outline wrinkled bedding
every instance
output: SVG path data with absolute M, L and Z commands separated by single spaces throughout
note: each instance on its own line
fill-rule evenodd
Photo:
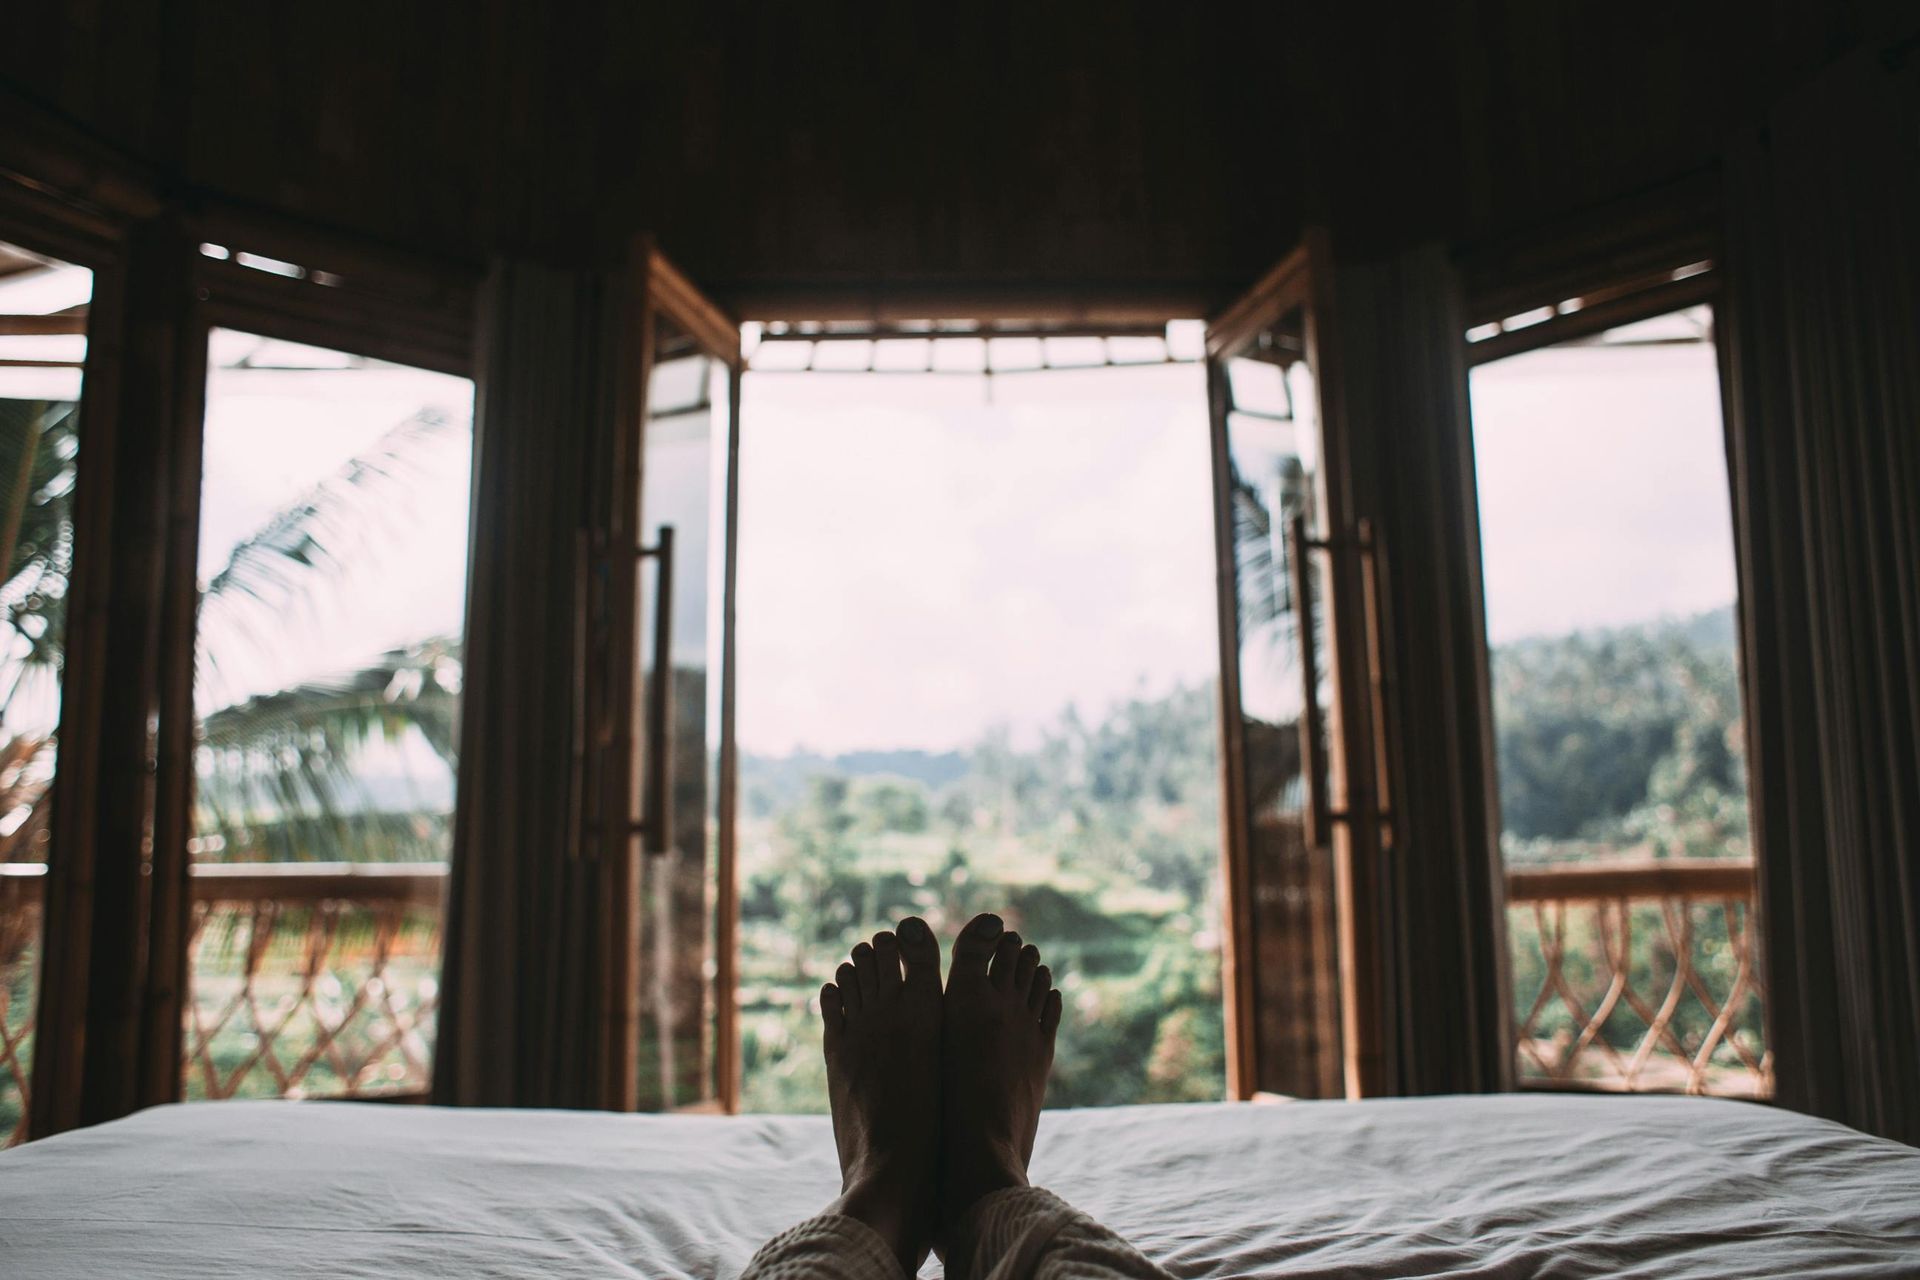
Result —
M 1530 1095 L 1352 1103 L 1218 1104 L 1049 1112 L 1043 1120 L 1034 1177 L 1127 1236 L 1177 1276 L 1460 1277 L 1920 1275 L 1920 1150 L 1764 1106 L 1702 1099 Z M 705 1277 L 733 1275 L 766 1237 L 819 1209 L 838 1187 L 825 1117 L 678 1117 L 439 1109 L 340 1103 L 226 1102 L 174 1105 L 0 1154 L 0 1277 L 27 1278 L 431 1277 Z

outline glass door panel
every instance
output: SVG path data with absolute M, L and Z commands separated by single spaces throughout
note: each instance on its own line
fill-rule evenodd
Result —
M 1712 313 L 1704 304 L 1483 364 L 1472 372 L 1471 392 L 1505 867 L 1517 1079 L 1534 1086 L 1763 1094 L 1770 1091 L 1755 922 L 1738 658 L 1737 581 Z
M 183 1076 L 187 1098 L 423 1094 L 429 1081 L 440 962 L 440 922 L 451 837 L 467 567 L 473 388 L 468 380 L 234 330 L 214 329 L 209 341 L 199 553 L 193 890 Z
M 82 441 L 80 406 L 92 272 L 0 242 L 0 776 L 0 1147 L 25 1137 L 34 1030 L 38 1009 L 43 899 L 57 763 L 67 598 L 74 539 L 73 499 Z
M 641 472 L 638 613 L 634 721 L 640 736 L 634 783 L 640 839 L 638 1107 L 653 1111 L 702 1104 L 724 1096 L 719 1061 L 719 827 L 722 645 L 732 371 L 727 354 L 714 352 L 674 315 L 662 308 L 654 311 Z
M 1272 319 L 1216 347 L 1212 372 L 1221 531 L 1229 594 L 1222 616 L 1228 731 L 1229 874 L 1236 882 L 1236 981 L 1240 994 L 1237 1056 L 1242 1094 L 1263 1091 L 1307 1098 L 1341 1095 L 1340 998 L 1332 844 L 1324 832 L 1345 774 L 1333 765 L 1334 698 L 1323 547 L 1329 542 L 1319 397 L 1310 357 L 1309 316 L 1304 302 L 1277 305 Z

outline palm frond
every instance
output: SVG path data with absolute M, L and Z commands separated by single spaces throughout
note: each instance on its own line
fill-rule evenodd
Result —
M 458 669 L 452 639 L 439 639 L 389 653 L 361 669 L 243 701 L 205 717 L 198 763 L 199 831 L 207 852 L 250 860 L 411 860 L 442 855 L 446 801 L 451 797 L 457 705 Z M 368 748 L 377 742 L 395 749 L 385 772 L 368 772 Z M 439 765 L 426 776 L 406 756 L 428 748 Z
M 66 599 L 72 564 L 72 501 L 78 445 L 76 404 L 56 401 L 0 400 L 0 619 L 11 632 L 5 643 L 12 678 L 0 693 L 0 707 L 9 704 L 16 689 L 37 671 L 58 670 L 62 663 Z
M 52 783 L 52 739 L 32 734 L 17 734 L 0 742 L 0 863 L 44 860 L 50 805 L 46 803 Z
M 441 638 L 385 654 L 360 669 L 224 705 L 205 718 L 199 761 L 199 826 L 203 840 L 248 860 L 427 858 L 445 855 L 445 797 L 450 796 L 459 674 L 457 640 Z M 459 428 L 438 412 L 424 411 L 402 422 L 235 547 L 203 594 L 200 618 L 202 681 L 226 667 L 272 659 L 301 620 L 325 609 L 325 597 L 411 520 L 410 486 L 424 474 L 434 448 Z M 0 620 L 7 628 L 0 709 L 60 676 L 73 537 L 72 498 L 78 442 L 78 409 L 72 403 L 0 400 Z M 39 766 L 52 747 L 42 738 L 17 735 L 0 744 L 0 860 L 31 854 L 44 839 L 51 768 Z M 385 742 L 404 760 L 409 744 L 423 745 L 444 767 L 435 777 L 383 776 L 384 795 L 364 767 L 370 746 Z
M 203 591 L 200 610 L 202 679 L 218 681 L 221 671 L 271 659 L 284 643 L 289 625 L 319 614 L 326 606 L 328 593 L 414 519 L 413 486 L 425 473 L 433 450 L 460 429 L 441 412 L 425 409 L 395 426 L 370 447 L 269 519 L 258 531 L 237 544 Z

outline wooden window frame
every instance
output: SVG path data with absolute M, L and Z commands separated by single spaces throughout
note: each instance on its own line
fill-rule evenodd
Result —
M 1734 474 L 1739 424 L 1731 402 L 1727 344 L 1720 317 L 1725 295 L 1716 175 L 1697 175 L 1657 191 L 1583 213 L 1541 230 L 1462 253 L 1467 331 L 1533 312 L 1550 312 L 1544 319 L 1473 341 L 1459 335 L 1468 370 L 1700 305 L 1714 314 L 1717 380 L 1736 566 L 1735 629 L 1739 670 L 1744 674 L 1751 645 L 1746 596 L 1744 499 Z M 1512 997 L 1512 957 L 1507 935 L 1507 872 L 1499 845 L 1505 824 L 1499 808 L 1497 750 L 1489 679 L 1480 680 L 1484 776 L 1490 780 L 1489 858 L 1494 896 L 1493 926 L 1502 1005 Z M 1749 790 L 1752 861 L 1749 929 L 1759 928 L 1763 955 L 1767 917 L 1761 894 L 1766 856 L 1761 825 L 1751 818 L 1759 797 Z M 1482 564 L 1475 457 L 1469 405 L 1465 504 L 1472 511 L 1471 556 Z M 1512 1009 L 1502 1010 L 1502 1080 L 1531 1092 L 1557 1092 L 1549 1085 L 1517 1083 Z M 1474 640 L 1479 670 L 1490 673 L 1491 659 L 1483 598 L 1477 605 L 1483 624 Z M 1756 759 L 1753 716 L 1743 714 L 1747 759 Z
M 81 1124 L 90 992 L 97 975 L 96 932 L 92 924 L 99 901 L 101 823 L 111 804 L 133 802 L 132 822 L 141 824 L 142 780 L 109 776 L 102 754 L 103 711 L 120 684 L 103 657 L 108 630 L 114 463 L 120 423 L 120 393 L 127 344 L 128 226 L 144 199 L 118 209 L 68 197 L 15 171 L 0 169 L 0 238 L 94 273 L 86 325 L 87 353 L 82 370 L 83 432 L 74 501 L 74 566 L 70 581 L 58 736 L 60 759 L 53 793 L 42 916 L 34 1051 L 28 1069 L 31 1095 L 27 1137 L 43 1136 Z M 131 931 L 118 940 L 97 939 L 129 957 L 139 953 L 141 935 Z
M 632 407 L 617 409 L 609 472 L 620 478 L 609 496 L 611 538 L 636 553 L 646 517 L 642 502 L 656 314 L 665 316 L 690 335 L 706 354 L 728 366 L 729 394 L 726 431 L 725 538 L 721 568 L 721 655 L 715 808 L 714 989 L 715 993 L 714 1100 L 726 1114 L 738 1111 L 740 1084 L 737 1000 L 737 745 L 735 741 L 736 605 L 740 390 L 744 366 L 738 322 L 706 296 L 649 237 L 641 236 L 632 253 L 637 314 L 629 317 L 624 328 L 638 348 L 637 379 L 622 383 Z M 634 710 L 640 680 L 637 583 L 632 573 L 614 573 L 610 579 L 608 656 L 599 667 L 612 717 L 612 750 L 622 757 L 599 769 L 606 814 L 633 814 L 640 786 L 635 759 L 649 770 L 666 758 L 659 734 L 671 726 L 644 724 Z M 609 1073 L 620 1109 L 632 1110 L 638 1101 L 640 943 L 638 859 L 648 855 L 636 846 L 657 815 L 642 815 L 641 830 L 623 824 L 601 832 L 602 854 L 615 870 L 610 896 L 615 908 L 613 970 L 608 988 L 611 1024 Z
M 217 207 L 184 220 L 179 250 L 191 256 L 186 273 L 193 296 L 181 324 L 171 436 L 173 459 L 163 623 L 163 671 L 155 758 L 150 879 L 153 889 L 149 950 L 152 975 L 143 1093 L 150 1099 L 173 1101 L 182 1097 L 181 1040 L 191 987 L 187 949 L 192 908 L 190 839 L 193 825 L 199 532 L 203 476 L 208 344 L 213 330 L 222 327 L 475 380 L 475 313 L 479 271 L 391 252 Z M 241 254 L 254 254 L 303 269 L 297 277 L 241 264 Z M 462 596 L 470 597 L 474 567 L 470 553 Z M 227 258 L 208 256 L 201 245 L 223 246 Z M 324 272 L 340 283 L 319 283 Z
M 83 388 L 84 437 L 75 498 L 75 545 L 62 688 L 59 779 L 53 800 L 28 1136 L 45 1136 L 178 1098 L 191 895 L 187 881 L 193 776 L 198 527 L 207 337 L 224 326 L 475 379 L 477 267 L 384 249 L 214 204 L 184 215 L 122 158 L 49 143 L 50 125 L 38 120 L 0 161 L 0 237 L 94 272 Z M 203 242 L 310 268 L 300 279 L 200 253 Z M 52 183 L 22 175 L 26 167 L 48 171 Z

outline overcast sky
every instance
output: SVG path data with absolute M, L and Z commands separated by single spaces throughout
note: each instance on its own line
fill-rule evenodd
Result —
M 360 530 L 365 538 L 346 575 L 324 575 L 293 617 L 280 621 L 266 645 L 233 645 L 230 637 L 203 634 L 202 644 L 246 652 L 244 662 L 231 656 L 221 665 L 226 687 L 197 690 L 206 709 L 245 694 L 344 672 L 389 649 L 428 637 L 459 634 L 464 611 L 471 449 L 472 384 L 465 379 L 388 365 L 368 368 L 254 369 L 230 367 L 237 357 L 251 350 L 260 364 L 327 364 L 330 353 L 283 342 L 255 352 L 259 340 L 218 330 L 213 335 L 207 393 L 199 565 L 203 585 L 226 565 L 236 545 L 404 421 L 425 410 L 438 411 L 458 426 L 421 454 L 402 497 L 371 513 Z
M 740 741 L 751 752 L 966 746 L 997 723 L 1028 735 L 1071 703 L 1093 718 L 1121 699 L 1213 677 L 1217 665 L 1205 393 L 1196 364 L 1120 370 L 974 377 L 751 373 L 744 386 L 739 569 Z M 1698 345 L 1544 352 L 1483 367 L 1472 376 L 1488 614 L 1493 641 L 1700 612 L 1734 598 L 1732 551 L 1711 347 Z M 201 570 L 208 576 L 264 518 L 423 404 L 469 413 L 470 384 L 416 371 L 258 373 L 215 371 L 209 389 Z M 387 561 L 328 602 L 285 655 L 287 678 L 342 669 L 393 644 L 457 628 L 464 594 L 468 458 L 463 442 L 434 466 L 392 533 Z
M 1691 614 L 1729 604 L 1737 594 L 1728 480 L 1713 346 L 1700 344 L 1627 348 L 1554 348 L 1481 366 L 1471 377 L 1488 624 L 1491 642 Z
M 1011 375 L 983 378 L 750 373 L 742 394 L 739 729 L 744 749 L 763 752 L 966 746 L 997 722 L 1028 730 L 1073 704 L 1096 716 L 1118 699 L 1210 677 L 1217 665 L 1205 391 L 1198 365 Z
M 1080 374 L 1030 374 L 994 379 L 991 402 L 979 378 L 750 373 L 742 397 L 739 736 L 748 751 L 966 746 L 995 723 L 1030 732 L 1070 702 L 1091 718 L 1130 694 L 1213 677 L 1217 666 L 1205 401 L 1201 369 L 1191 365 Z M 1493 641 L 1689 615 L 1733 600 L 1734 578 L 1726 475 L 1711 346 L 1554 350 L 1481 367 L 1472 380 L 1489 622 Z

